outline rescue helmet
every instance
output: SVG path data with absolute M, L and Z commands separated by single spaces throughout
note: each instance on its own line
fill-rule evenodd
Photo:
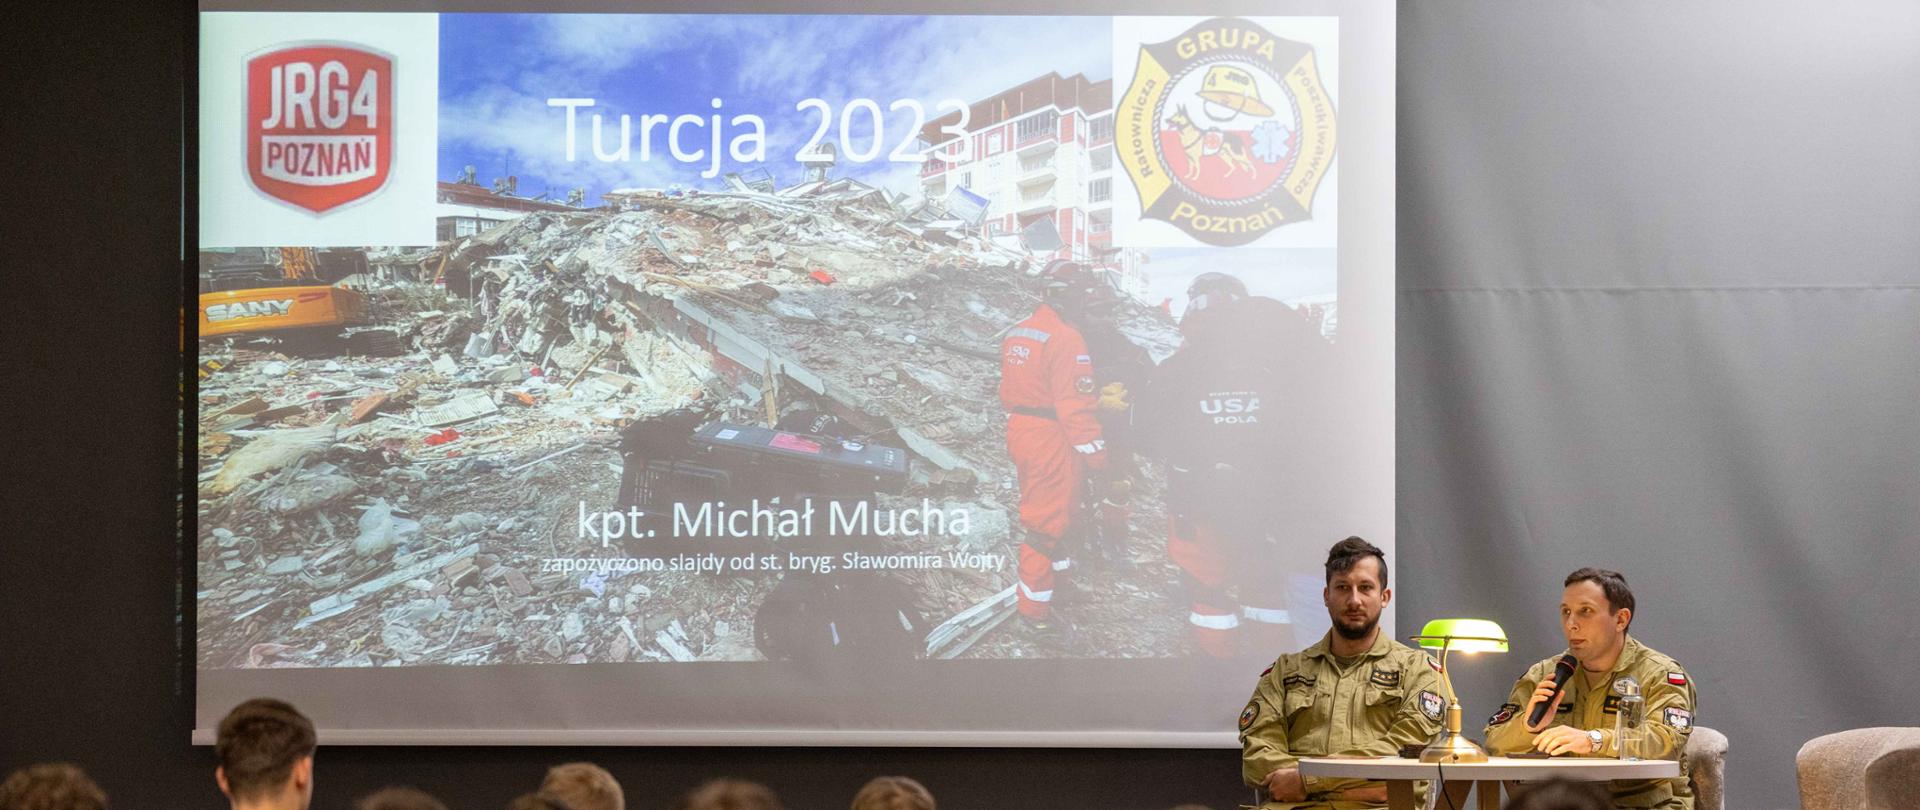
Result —
M 1100 315 L 1108 312 L 1119 303 L 1120 295 L 1106 276 L 1073 260 L 1057 259 L 1048 263 L 1040 272 L 1047 303 L 1067 317 Z
M 838 440 L 848 440 L 854 438 L 856 433 L 852 426 L 814 402 L 802 402 L 798 406 L 789 408 L 785 414 L 778 419 L 774 427 L 777 431 L 805 434 Z
M 1180 321 L 1182 331 L 1191 333 L 1197 322 L 1216 315 L 1230 303 L 1248 297 L 1247 288 L 1240 280 L 1229 274 L 1218 272 L 1207 272 L 1195 277 L 1187 289 L 1188 303 Z

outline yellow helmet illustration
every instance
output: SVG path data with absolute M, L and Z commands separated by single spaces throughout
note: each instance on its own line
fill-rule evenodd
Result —
M 1258 117 L 1266 117 L 1274 114 L 1274 110 L 1261 100 L 1257 86 L 1251 73 L 1240 67 L 1224 64 L 1217 64 L 1210 67 L 1203 78 L 1202 90 L 1198 95 L 1205 100 L 1232 109 L 1237 112 Z

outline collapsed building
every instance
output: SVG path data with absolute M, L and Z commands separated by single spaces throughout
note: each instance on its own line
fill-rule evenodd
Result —
M 424 253 L 388 251 L 376 257 L 380 278 L 411 278 L 384 291 L 385 312 L 414 348 L 402 357 L 296 357 L 234 347 L 201 384 L 200 630 L 202 666 L 227 667 L 759 659 L 753 617 L 778 575 L 724 577 L 555 566 L 553 561 L 647 553 L 643 545 L 611 550 L 575 532 L 576 508 L 612 506 L 625 464 L 617 448 L 621 428 L 693 405 L 726 422 L 769 426 L 794 407 L 819 408 L 846 422 L 863 442 L 905 449 L 913 459 L 905 488 L 878 497 L 901 506 L 932 500 L 972 515 L 966 536 L 911 535 L 884 540 L 900 552 L 1011 552 L 1017 542 L 1017 493 L 997 398 L 999 337 L 1039 303 L 1029 281 L 1036 264 L 1025 251 L 971 234 L 935 207 L 904 207 L 882 190 L 839 179 L 784 190 L 678 194 L 643 189 L 609 195 L 606 209 L 539 212 Z M 1175 569 L 1165 560 L 1158 476 L 1144 473 L 1128 565 L 1083 577 L 1082 637 L 1075 649 L 1049 649 L 1028 635 L 995 629 L 1012 613 L 1014 570 L 919 569 L 890 572 L 928 622 L 917 653 L 928 657 L 1165 656 L 1182 648 Z M 1174 350 L 1179 337 L 1166 313 L 1128 303 L 1119 328 L 1158 360 Z

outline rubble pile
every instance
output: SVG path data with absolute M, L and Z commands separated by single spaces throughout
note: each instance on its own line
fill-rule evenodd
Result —
M 639 554 L 645 549 L 603 549 L 575 534 L 576 507 L 610 508 L 619 485 L 618 428 L 689 404 L 701 404 L 738 423 L 764 424 L 800 404 L 838 414 L 872 443 L 908 448 L 915 457 L 907 490 L 882 497 L 905 506 L 926 497 L 973 514 L 973 531 L 964 537 L 891 537 L 900 550 L 1013 552 L 1017 495 L 996 397 L 999 337 L 1038 303 L 1025 281 L 1033 265 L 1022 252 L 965 234 L 937 210 L 906 210 L 879 190 L 842 180 L 769 194 L 625 192 L 609 210 L 535 213 L 412 260 L 444 284 L 395 288 L 383 313 L 414 347 L 403 357 L 298 358 L 240 349 L 201 384 L 200 627 L 202 666 L 227 667 L 754 659 L 753 612 L 778 577 L 542 570 L 558 559 Z M 997 657 L 1056 654 L 1143 657 L 1178 653 L 1182 631 L 1161 529 L 1157 478 L 1148 475 L 1132 541 L 1133 571 L 1096 573 L 1081 580 L 1086 602 L 1103 606 L 1078 650 L 1041 650 L 1025 635 L 985 632 L 1006 615 L 1014 571 L 901 571 L 925 615 L 945 625 L 939 656 Z M 1138 307 L 1122 317 L 1122 329 L 1159 360 L 1178 344 L 1165 314 Z

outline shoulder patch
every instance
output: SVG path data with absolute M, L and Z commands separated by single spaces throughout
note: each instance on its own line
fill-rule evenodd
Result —
M 1270 674 L 1273 671 L 1274 667 L 1273 665 L 1269 665 L 1266 669 L 1263 670 L 1259 677 L 1263 678 Z
M 1429 719 L 1436 722 L 1440 720 L 1443 707 L 1443 701 L 1440 695 L 1427 690 L 1421 690 L 1418 695 L 1420 711 Z
M 1501 725 L 1511 720 L 1520 707 L 1516 704 L 1510 703 L 1505 703 L 1500 706 L 1496 713 L 1489 718 L 1487 725 L 1492 726 L 1496 726 Z
M 1091 364 L 1091 360 L 1089 354 L 1078 354 L 1075 359 L 1076 364 L 1089 365 Z
M 1239 730 L 1243 732 L 1247 730 L 1253 723 L 1257 716 L 1258 712 L 1257 701 L 1250 700 L 1239 717 L 1238 724 Z
M 1400 684 L 1401 674 L 1400 670 L 1383 670 L 1376 668 L 1371 671 L 1369 682 L 1376 686 L 1384 688 L 1397 688 Z
M 1693 713 L 1685 709 L 1674 707 L 1670 707 L 1663 710 L 1663 719 L 1666 724 L 1677 729 L 1690 729 L 1693 721 Z
M 1676 671 L 1670 671 L 1666 673 L 1666 682 L 1671 685 L 1678 686 L 1686 686 L 1688 683 L 1688 679 L 1684 672 Z
M 1074 383 L 1075 391 L 1080 394 L 1092 394 L 1095 390 L 1095 386 L 1093 377 L 1089 375 L 1083 375 L 1076 378 Z
M 1427 665 L 1435 672 L 1444 674 L 1444 671 L 1439 661 L 1430 655 L 1425 656 Z

